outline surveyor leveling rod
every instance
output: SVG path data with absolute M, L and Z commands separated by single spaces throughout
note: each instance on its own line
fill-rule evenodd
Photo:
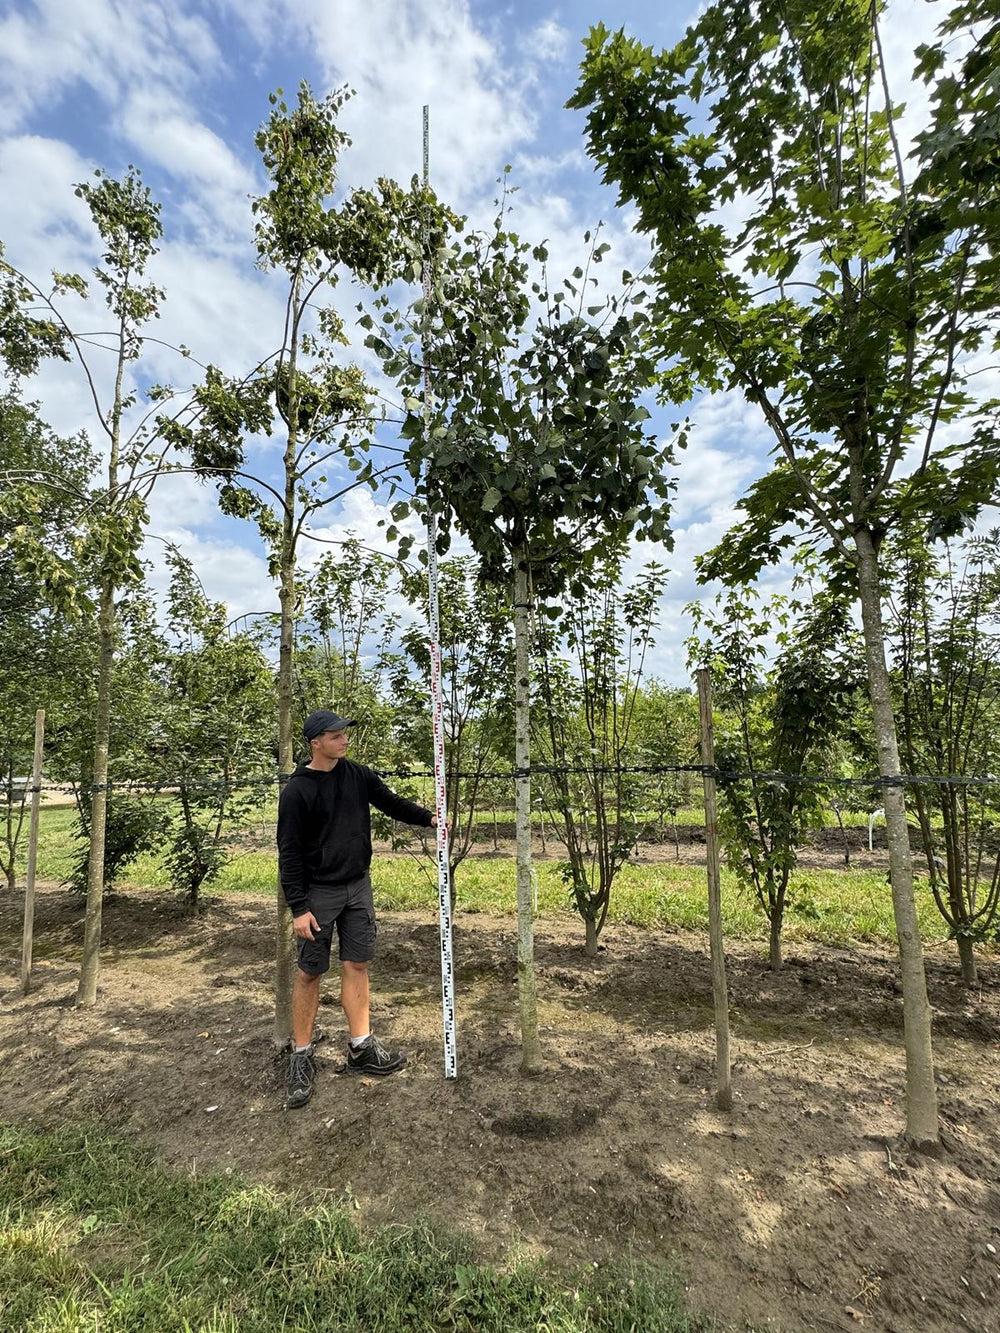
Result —
M 428 621 L 431 674 L 431 691 L 439 906 L 445 1078 L 457 1077 L 449 847 L 448 842 L 441 666 L 437 553 L 437 518 L 428 500 L 427 517 L 428 584 Z M 424 304 L 424 320 L 428 321 L 432 279 L 429 254 L 429 230 L 425 224 L 422 280 Z M 429 423 L 432 400 L 428 339 L 424 336 L 422 348 L 424 367 L 424 414 L 425 426 Z M 429 107 L 423 106 L 423 183 L 426 192 L 429 186 Z

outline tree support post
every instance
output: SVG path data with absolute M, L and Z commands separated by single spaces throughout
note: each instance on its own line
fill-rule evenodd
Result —
M 31 983 L 36 869 L 40 804 L 45 711 L 39 708 L 36 713 L 33 760 L 31 782 L 31 804 L 29 828 L 21 969 L 21 995 L 29 994 Z
M 530 671 L 529 663 L 528 552 L 522 544 L 514 552 L 515 636 L 515 796 L 516 848 L 517 861 L 516 888 L 518 927 L 518 987 L 522 1045 L 522 1072 L 529 1074 L 541 1073 L 544 1067 L 538 1032 L 534 958 L 533 910 L 531 875 L 531 848 L 529 711 Z
M 715 763 L 710 674 L 708 668 L 700 668 L 697 672 L 700 717 L 701 755 L 703 771 L 712 984 L 716 1035 L 716 1070 L 717 1082 L 716 1103 L 719 1109 L 729 1112 L 733 1105 L 729 1043 L 729 1016 L 721 910 L 721 884 L 716 785 L 713 773 Z

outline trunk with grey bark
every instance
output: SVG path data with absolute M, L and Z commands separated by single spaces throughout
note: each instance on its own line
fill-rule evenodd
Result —
M 285 456 L 286 480 L 279 569 L 279 602 L 280 608 L 278 698 L 278 754 L 279 792 L 283 781 L 280 775 L 290 774 L 294 766 L 294 747 L 292 734 L 293 660 L 295 600 L 295 464 L 296 442 L 295 432 L 290 427 Z M 275 972 L 274 976 L 275 1010 L 273 1041 L 276 1049 L 284 1049 L 292 1035 L 293 944 L 294 932 L 291 913 L 286 903 L 279 879 L 277 885 L 276 905 Z M 297 405 L 293 394 L 290 415 L 293 420 Z M 294 356 L 291 365 L 290 383 L 294 384 Z
M 931 1018 L 913 888 L 913 873 L 903 786 L 894 783 L 883 788 L 894 914 L 900 955 L 906 1065 L 906 1135 L 917 1147 L 929 1147 L 938 1143 L 938 1114 L 931 1039 Z M 881 776 L 898 777 L 901 771 L 884 644 L 877 556 L 870 531 L 862 525 L 855 531 L 861 605 L 870 695 L 873 711 Z
M 771 970 L 776 971 L 782 970 L 783 965 L 782 948 L 782 916 L 776 911 L 772 911 L 770 919 L 769 946 L 769 965 Z
M 591 917 L 585 917 L 585 956 L 592 959 L 596 959 L 598 955 L 598 944 L 599 936 L 597 926 L 597 921 Z
M 978 974 L 974 943 L 970 937 L 965 935 L 958 935 L 957 941 L 963 984 L 967 987 L 975 987 L 978 983 Z
M 99 968 L 104 882 L 106 822 L 107 817 L 111 695 L 113 675 L 115 616 L 113 580 L 106 574 L 100 588 L 98 628 L 99 656 L 94 750 L 93 755 L 87 892 L 82 957 L 76 1004 L 89 1007 L 96 1003 Z
M 514 553 L 515 707 L 515 766 L 518 772 L 515 782 L 516 892 L 518 926 L 518 988 L 522 1046 L 522 1073 L 539 1073 L 544 1068 L 538 1033 L 533 932 L 533 909 L 531 875 L 530 765 L 529 702 L 530 698 L 529 651 L 528 561 L 526 548 L 519 546 Z

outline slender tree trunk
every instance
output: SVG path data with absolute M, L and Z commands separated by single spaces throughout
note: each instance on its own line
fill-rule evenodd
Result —
M 292 681 L 295 592 L 294 548 L 292 534 L 292 516 L 286 509 L 281 553 L 279 598 L 280 610 L 278 691 L 278 753 L 279 793 L 283 784 L 280 775 L 292 773 L 294 765 L 294 747 L 292 733 Z M 275 973 L 275 1017 L 273 1037 L 275 1047 L 280 1050 L 288 1043 L 292 1032 L 291 998 L 293 975 L 293 930 L 291 913 L 286 904 L 279 880 L 277 887 L 277 902 Z M 295 501 L 293 495 L 285 500 Z
M 781 971 L 783 966 L 782 947 L 782 916 L 775 907 L 770 914 L 769 949 L 769 966 L 772 971 Z
M 931 1017 L 914 894 L 913 873 L 903 786 L 892 784 L 883 788 L 894 914 L 900 955 L 906 1061 L 906 1136 L 918 1147 L 929 1147 L 938 1143 L 938 1119 L 931 1036 Z M 884 644 L 877 557 L 869 530 L 860 526 L 854 535 L 858 556 L 859 584 L 869 683 L 881 772 L 882 777 L 898 777 L 901 771 Z
M 281 543 L 279 553 L 279 604 L 280 608 L 278 698 L 278 753 L 279 795 L 284 783 L 282 775 L 291 774 L 294 764 L 294 748 L 292 732 L 293 688 L 293 660 L 296 594 L 296 471 L 298 398 L 296 372 L 298 301 L 298 282 L 296 278 L 295 314 L 288 368 L 288 404 L 287 435 L 284 457 L 284 476 L 285 480 Z M 293 1028 L 292 1017 L 293 955 L 294 932 L 291 913 L 284 898 L 279 877 L 276 888 L 275 993 L 275 1013 L 273 1041 L 276 1050 L 281 1050 L 291 1042 Z
M 544 1068 L 538 1033 L 533 931 L 533 910 L 531 876 L 530 778 L 527 771 L 530 763 L 529 714 L 529 620 L 527 552 L 523 546 L 516 549 L 514 555 L 515 701 L 515 766 L 518 772 L 515 782 L 516 888 L 518 924 L 518 966 L 519 1008 L 522 1043 L 522 1073 L 540 1073 Z
M 598 939 L 597 920 L 587 915 L 585 919 L 585 956 L 594 960 L 598 955 Z
M 115 616 L 113 578 L 105 573 L 100 589 L 98 631 L 99 652 L 98 681 L 92 773 L 92 796 L 90 810 L 90 834 L 87 890 L 83 950 L 76 1004 L 89 1007 L 96 1003 L 99 969 L 104 881 L 105 843 L 108 800 L 107 782 L 108 778 L 111 698 L 113 679 Z
M 978 983 L 978 974 L 974 943 L 970 937 L 963 935 L 958 935 L 957 941 L 963 984 L 967 987 L 975 987 Z

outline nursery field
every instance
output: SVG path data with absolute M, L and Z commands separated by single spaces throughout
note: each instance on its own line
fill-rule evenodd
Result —
M 748 904 L 727 903 L 736 1108 L 729 1116 L 714 1109 L 712 1008 L 701 867 L 691 861 L 630 866 L 597 961 L 583 958 L 582 930 L 549 863 L 539 864 L 539 1005 L 547 1072 L 537 1080 L 520 1077 L 510 862 L 485 855 L 462 866 L 455 928 L 459 1079 L 443 1081 L 437 936 L 432 887 L 414 857 L 376 857 L 381 926 L 374 980 L 376 1030 L 411 1053 L 403 1074 L 371 1086 L 342 1077 L 341 1017 L 332 985 L 321 1012 L 320 1085 L 305 1112 L 287 1114 L 271 1042 L 272 906 L 263 851 L 259 889 L 216 889 L 194 915 L 171 892 L 133 885 L 106 898 L 100 1000 L 93 1011 L 73 1007 L 83 911 L 71 894 L 49 882 L 38 897 L 36 990 L 25 999 L 16 992 L 20 898 L 7 897 L 0 940 L 4 998 L 0 1022 L 3 1187 L 25 1200 L 0 1272 L 42 1281 L 53 1313 L 75 1301 L 79 1319 L 29 1324 L 32 1329 L 185 1327 L 268 1328 L 266 1311 L 312 1309 L 295 1327 L 323 1327 L 302 1288 L 345 1300 L 349 1274 L 381 1273 L 396 1324 L 341 1309 L 344 1328 L 685 1329 L 713 1316 L 725 1328 L 997 1333 L 1000 1302 L 1000 1160 L 994 1126 L 1000 1091 L 1000 962 L 987 952 L 975 994 L 962 990 L 953 948 L 924 904 L 944 1147 L 936 1160 L 900 1148 L 904 1070 L 900 1004 L 884 870 L 877 853 L 853 872 L 836 871 L 821 850 L 806 857 L 807 910 L 790 919 L 785 971 L 765 969 L 766 945 Z M 236 1217 L 246 1230 L 243 1267 L 225 1248 Z M 672 1302 L 672 1273 L 689 1323 Z M 150 1199 L 165 1200 L 153 1227 Z M 129 1155 L 140 1140 L 153 1156 Z

